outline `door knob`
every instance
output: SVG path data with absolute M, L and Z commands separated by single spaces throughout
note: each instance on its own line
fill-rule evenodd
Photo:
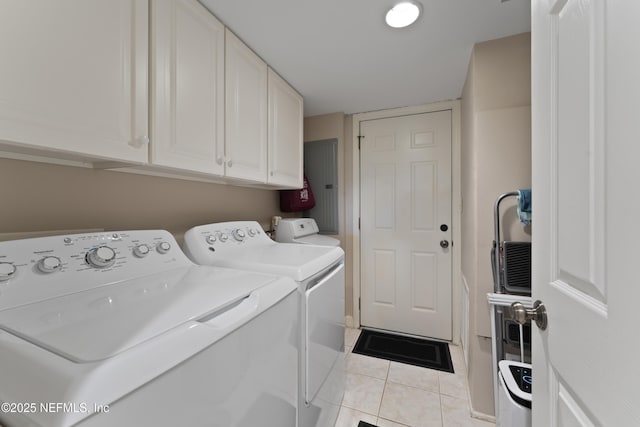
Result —
M 441 240 L 440 242 L 440 246 L 445 249 L 449 247 L 449 242 L 446 240 Z
M 534 320 L 540 330 L 545 330 L 547 326 L 547 318 L 546 309 L 544 305 L 541 301 L 537 300 L 534 303 L 533 308 L 529 309 L 519 302 L 515 302 L 511 304 L 511 315 L 516 323 L 523 325 L 530 320 Z

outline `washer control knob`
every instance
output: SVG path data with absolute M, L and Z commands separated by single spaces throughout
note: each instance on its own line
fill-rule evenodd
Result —
M 254 237 L 257 234 L 255 229 L 253 228 L 249 228 L 248 233 L 250 237 Z
M 244 240 L 246 236 L 245 232 L 241 229 L 236 229 L 232 231 L 232 235 L 235 240 L 238 241 L 242 241 Z
M 0 281 L 6 281 L 16 276 L 17 274 L 17 268 L 13 263 L 7 262 L 0 262 Z
M 53 256 L 46 256 L 38 261 L 37 266 L 39 271 L 43 273 L 53 273 L 58 271 L 61 269 L 62 265 L 60 258 Z
M 146 244 L 140 244 L 136 246 L 135 246 L 133 250 L 133 253 L 136 257 L 141 258 L 145 257 L 149 254 L 150 250 L 149 246 Z
M 165 254 L 169 252 L 171 248 L 171 245 L 167 242 L 160 242 L 156 247 L 157 251 L 161 254 Z
M 227 241 L 229 236 L 225 233 L 221 233 L 223 234 L 220 234 L 219 238 L 220 242 L 224 243 L 225 242 Z
M 216 241 L 217 240 L 215 235 L 210 235 L 206 236 L 206 239 L 205 239 L 208 244 L 214 244 Z
M 115 250 L 107 246 L 99 246 L 101 247 L 96 247 L 89 250 L 86 255 L 85 258 L 88 264 L 96 268 L 106 268 L 111 266 L 115 263 L 116 257 Z

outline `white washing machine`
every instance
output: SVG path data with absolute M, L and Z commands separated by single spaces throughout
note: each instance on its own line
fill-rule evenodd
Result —
M 286 218 L 279 220 L 275 233 L 275 239 L 277 242 L 290 243 L 311 244 L 329 246 L 340 246 L 340 240 L 328 236 L 320 235 L 316 221 L 312 218 Z
M 204 425 L 226 427 L 263 425 L 267 419 L 271 425 L 296 426 L 298 351 L 296 346 L 298 305 L 297 285 L 293 280 L 264 274 L 195 265 L 186 258 L 171 235 L 165 231 L 130 231 L 126 232 L 70 235 L 0 242 L 0 424 L 8 426 L 186 426 Z
M 344 392 L 344 253 L 340 247 L 278 243 L 269 238 L 256 221 L 238 221 L 197 226 L 185 232 L 185 252 L 195 263 L 244 269 L 288 276 L 297 282 L 301 301 L 299 316 L 301 349 L 299 408 L 299 427 L 332 427 L 335 423 Z
M 507 360 L 503 360 L 498 363 L 499 367 L 498 380 L 498 398 L 499 414 L 497 414 L 497 426 L 502 427 L 531 427 L 532 423 L 531 411 L 532 397 L 532 366 L 531 364 Z

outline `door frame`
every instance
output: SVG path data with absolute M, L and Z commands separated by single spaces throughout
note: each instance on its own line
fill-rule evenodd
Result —
M 352 274 L 353 300 L 353 319 L 347 319 L 347 326 L 360 327 L 360 299 L 361 293 L 360 270 L 361 266 L 360 249 L 360 231 L 359 227 L 360 211 L 360 152 L 358 146 L 358 138 L 361 121 L 398 117 L 408 115 L 450 110 L 452 115 L 452 145 L 451 149 L 452 207 L 452 333 L 452 342 L 460 345 L 461 313 L 461 233 L 461 217 L 462 209 L 461 186 L 461 112 L 460 99 L 435 103 L 354 114 L 352 118 L 352 183 L 352 216 L 348 231 L 352 236 L 353 265 Z

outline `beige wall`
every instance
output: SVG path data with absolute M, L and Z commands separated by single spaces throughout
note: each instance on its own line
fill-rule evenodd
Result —
M 496 198 L 503 193 L 531 186 L 530 33 L 526 33 L 481 43 L 474 47 L 462 96 L 462 195 L 463 201 L 462 224 L 462 268 L 463 280 L 469 288 L 470 307 L 469 312 L 470 325 L 468 377 L 473 410 L 485 414 L 494 414 L 492 387 L 491 336 L 489 308 L 485 294 L 493 291 L 490 252 L 494 236 L 493 209 Z M 504 226 L 502 237 L 530 241 L 530 230 L 518 222 L 513 205 L 505 202 L 501 220 Z
M 346 157 L 351 158 L 351 153 L 345 153 L 345 141 L 350 140 L 351 130 L 350 116 L 346 116 L 342 113 L 334 113 L 324 115 L 308 117 L 304 118 L 304 138 L 305 144 L 317 141 L 336 138 L 338 142 L 338 189 L 339 233 L 333 237 L 340 239 L 341 246 L 345 251 L 345 274 L 346 278 L 345 295 L 345 307 L 347 316 L 353 316 L 352 302 L 353 300 L 352 277 L 352 257 L 351 240 L 347 238 L 345 231 L 346 229 L 346 197 L 351 197 L 351 187 L 348 188 L 349 195 L 345 184 L 346 172 L 345 174 Z
M 257 220 L 266 228 L 270 227 L 272 215 L 284 215 L 279 210 L 279 196 L 277 191 L 246 188 L 125 173 L 7 159 L 0 159 L 0 233 L 68 229 L 84 229 L 101 228 L 107 230 L 142 229 L 165 229 L 175 234 L 179 241 L 187 229 L 196 225 L 229 220 Z
M 353 124 L 352 115 L 345 115 L 344 118 L 344 167 L 342 171 L 344 174 L 344 210 L 345 214 L 344 223 L 344 233 L 343 237 L 346 261 L 345 262 L 346 268 L 345 274 L 346 280 L 345 288 L 346 295 L 345 302 L 346 316 L 353 323 L 353 233 L 346 231 L 353 229 L 349 225 L 353 223 L 354 216 L 352 207 L 353 193 L 353 176 L 351 169 L 353 163 L 354 149 L 352 142 Z
M 343 248 L 345 247 L 344 233 L 345 227 L 344 221 L 345 217 L 344 212 L 345 206 L 344 197 L 344 120 L 344 113 L 333 113 L 324 115 L 309 117 L 304 118 L 304 136 L 305 146 L 316 141 L 331 139 L 337 139 L 338 164 L 337 168 L 338 172 L 338 234 L 333 236 L 339 239 Z

